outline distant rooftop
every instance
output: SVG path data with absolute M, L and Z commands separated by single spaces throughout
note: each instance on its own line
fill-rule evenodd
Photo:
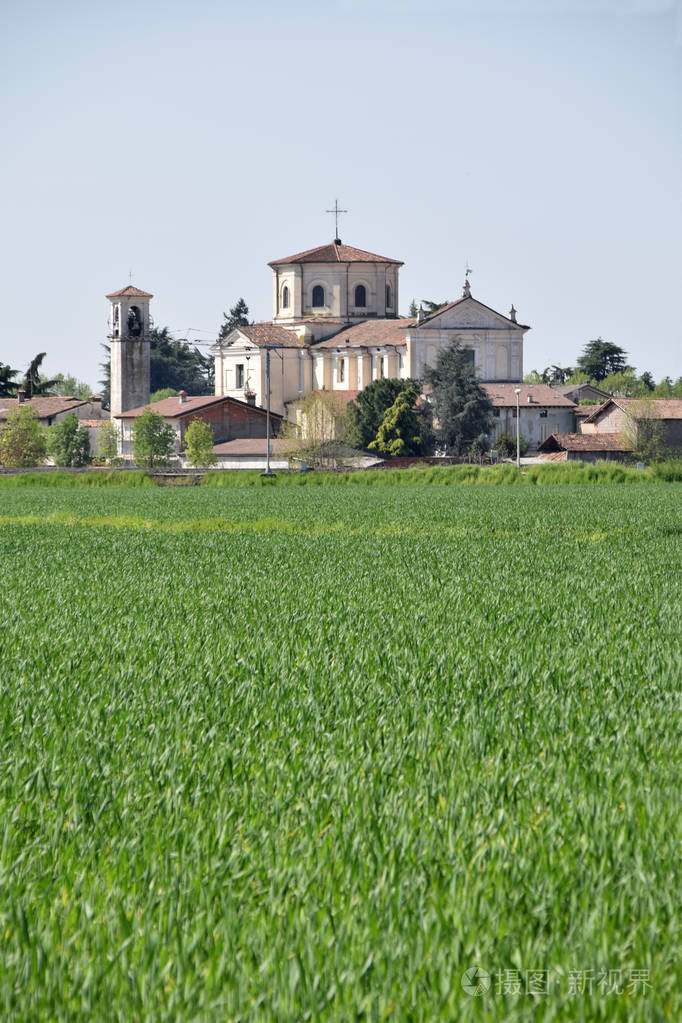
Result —
M 334 263 L 357 262 L 379 262 L 402 266 L 403 262 L 392 258 L 386 257 L 360 249 L 345 245 L 338 238 L 327 244 L 270 262 L 269 266 L 274 267 L 282 264 L 295 263 Z

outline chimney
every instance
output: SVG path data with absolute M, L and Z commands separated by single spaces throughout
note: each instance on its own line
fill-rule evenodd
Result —
M 533 403 L 533 398 L 531 394 L 528 394 L 527 399 L 527 403 L 529 404 Z
M 102 400 L 102 396 L 100 395 L 92 395 L 90 399 L 91 403 L 97 404 L 98 402 L 101 406 Z
M 256 396 L 255 392 L 250 391 L 245 393 L 246 403 L 251 406 L 255 407 L 256 401 Z
M 187 395 L 186 391 L 182 390 L 180 390 L 178 395 L 179 403 L 179 404 L 183 404 L 186 403 L 187 399 Z
M 25 389 L 24 389 L 19 388 L 17 392 L 18 402 L 20 404 L 24 403 L 26 395 L 26 393 Z

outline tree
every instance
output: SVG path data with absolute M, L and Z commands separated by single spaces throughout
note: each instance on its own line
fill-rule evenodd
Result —
M 414 407 L 418 396 L 415 389 L 406 389 L 400 393 L 385 414 L 375 440 L 369 443 L 368 448 L 382 454 L 394 456 L 409 456 L 423 453 L 424 445 L 421 433 L 421 425 Z
M 529 373 L 525 374 L 523 380 L 527 383 L 543 383 L 544 381 L 543 377 L 537 370 L 533 369 Z
M 39 371 L 46 354 L 47 353 L 43 352 L 36 355 L 33 360 L 29 363 L 26 373 L 22 382 L 22 386 L 25 390 L 29 398 L 34 396 L 50 394 L 56 381 L 55 379 L 48 379 L 42 376 Z
M 545 368 L 541 375 L 541 382 L 550 386 L 560 386 L 568 383 L 574 371 L 569 367 L 564 368 L 557 365 L 552 365 Z
M 656 386 L 655 381 L 652 375 L 649 371 L 644 371 L 639 378 L 640 383 L 645 387 L 647 391 L 652 392 Z
M 213 452 L 215 441 L 213 431 L 209 423 L 199 418 L 195 418 L 190 423 L 185 434 L 186 458 L 190 465 L 197 467 L 207 467 L 215 464 L 216 458 Z
M 164 422 L 163 417 L 147 407 L 143 413 L 134 420 L 133 428 L 134 456 L 137 464 L 151 468 L 155 466 L 168 464 L 174 448 L 176 437 L 175 431 L 171 425 Z
M 407 390 L 412 390 L 418 395 L 422 390 L 418 382 L 410 379 L 404 380 L 392 378 L 374 380 L 346 406 L 345 440 L 354 449 L 367 449 L 370 443 L 375 440 L 386 411 L 391 407 L 400 393 Z
M 167 327 L 153 329 L 150 333 L 150 390 L 154 392 L 164 389 L 185 390 L 188 394 L 199 395 L 213 393 L 213 360 L 184 341 L 174 339 Z
M 460 454 L 466 452 L 474 440 L 482 433 L 489 434 L 493 424 L 493 408 L 491 400 L 478 381 L 474 366 L 470 359 L 470 352 L 454 341 L 438 353 L 435 367 L 426 366 L 425 379 L 431 388 L 431 397 L 434 413 L 436 437 L 445 450 Z
M 61 420 L 48 429 L 47 438 L 47 451 L 57 465 L 61 467 L 82 467 L 90 462 L 90 443 L 88 429 L 80 424 L 75 413 L 69 413 Z
M 610 394 L 620 397 L 636 397 L 640 395 L 644 395 L 649 392 L 646 387 L 637 377 L 634 370 L 630 367 L 626 367 L 622 371 L 609 374 L 600 381 L 600 387 Z
M 517 449 L 517 439 L 515 433 L 502 432 L 494 438 L 494 448 L 504 457 L 516 457 Z M 523 433 L 519 434 L 519 455 L 524 456 L 528 450 L 529 444 Z
M 626 446 L 643 461 L 654 462 L 662 460 L 667 454 L 665 423 L 660 416 L 655 401 L 648 396 L 632 402 L 628 405 L 626 414 L 623 419 L 621 434 Z
M 113 465 L 118 462 L 118 437 L 116 428 L 111 419 L 103 420 L 98 428 L 97 435 L 97 457 L 108 464 Z
M 598 383 L 610 374 L 622 372 L 626 367 L 626 351 L 614 344 L 599 337 L 590 341 L 583 347 L 583 354 L 577 359 L 577 367 L 589 377 Z
M 249 309 L 243 297 L 240 297 L 235 305 L 230 309 L 229 314 L 223 312 L 224 321 L 220 328 L 218 336 L 219 341 L 225 340 L 230 333 L 239 326 L 249 326 Z
M 37 466 L 44 461 L 46 454 L 46 443 L 45 430 L 41 427 L 37 414 L 31 406 L 23 406 L 14 409 L 8 414 L 6 424 L 0 431 L 0 462 L 9 468 L 21 468 Z
M 17 382 L 12 379 L 19 374 L 19 371 L 11 368 L 8 364 L 4 364 L 0 361 L 0 397 L 10 397 L 16 395 Z
M 310 468 L 335 468 L 355 453 L 346 441 L 345 433 L 346 427 L 345 410 L 340 410 L 338 402 L 332 393 L 326 392 L 314 391 L 295 403 L 288 418 L 282 426 L 280 436 L 284 442 L 284 453 L 288 458 L 306 462 Z
M 416 318 L 418 314 L 418 307 L 416 302 L 414 298 L 410 302 L 408 313 L 409 317 Z
M 102 399 L 102 406 L 106 409 L 110 409 L 111 387 L 111 354 L 109 345 L 103 343 L 99 346 L 105 351 L 105 360 L 99 365 L 102 372 L 102 378 L 99 382 Z
M 163 388 L 153 392 L 150 396 L 150 404 L 163 400 L 169 397 L 173 397 L 178 395 L 178 389 L 170 388 Z
M 447 300 L 439 303 L 428 300 L 423 300 L 421 304 L 422 304 L 426 316 L 430 316 L 439 310 L 450 304 Z
M 74 375 L 60 373 L 54 378 L 52 391 L 55 395 L 66 396 L 72 396 L 84 400 L 89 400 L 94 392 L 86 382 L 77 380 Z

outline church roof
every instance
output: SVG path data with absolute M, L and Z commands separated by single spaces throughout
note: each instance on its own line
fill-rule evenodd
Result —
M 254 344 L 259 347 L 272 344 L 288 348 L 300 348 L 301 344 L 295 332 L 286 329 L 270 322 L 264 322 L 234 328 L 244 335 Z
M 420 328 L 429 324 L 447 311 L 464 302 L 471 301 L 485 309 L 506 320 L 514 326 L 526 330 L 530 329 L 529 325 L 522 324 L 495 310 L 469 295 L 465 295 L 445 305 L 432 313 L 426 316 L 421 323 L 416 325 Z
M 415 319 L 401 318 L 383 319 L 368 320 L 349 326 L 324 340 L 312 345 L 313 349 L 333 349 L 346 346 L 351 347 L 376 347 L 384 345 L 404 345 L 406 341 L 404 330 L 414 325 Z
M 331 243 L 295 254 L 284 258 L 272 261 L 267 265 L 274 267 L 282 264 L 295 263 L 327 263 L 360 262 L 376 262 L 392 264 L 402 266 L 404 262 L 343 244 L 340 239 L 334 239 Z
M 105 296 L 106 298 L 125 297 L 153 298 L 153 295 L 142 290 L 131 284 Z
M 265 414 L 266 410 L 259 406 L 254 406 L 228 395 L 217 396 L 213 395 L 194 396 L 186 395 L 182 401 L 179 394 L 120 413 L 114 418 L 121 419 L 139 418 L 148 408 L 160 415 L 165 419 L 177 419 L 220 404 L 236 405 L 241 406 L 249 410 L 249 414 Z M 271 417 L 282 419 L 281 415 L 271 411 Z

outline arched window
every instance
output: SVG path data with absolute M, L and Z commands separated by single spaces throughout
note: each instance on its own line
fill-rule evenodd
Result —
M 358 284 L 355 289 L 355 307 L 364 308 L 366 305 L 366 289 L 364 285 Z
M 391 287 L 387 283 L 386 288 L 386 307 L 387 309 L 392 307 L 392 298 Z
M 289 306 L 289 289 L 287 285 L 285 285 L 282 290 L 282 308 L 287 309 Z
M 324 307 L 325 304 L 324 289 L 320 284 L 313 287 L 312 294 L 312 307 Z

